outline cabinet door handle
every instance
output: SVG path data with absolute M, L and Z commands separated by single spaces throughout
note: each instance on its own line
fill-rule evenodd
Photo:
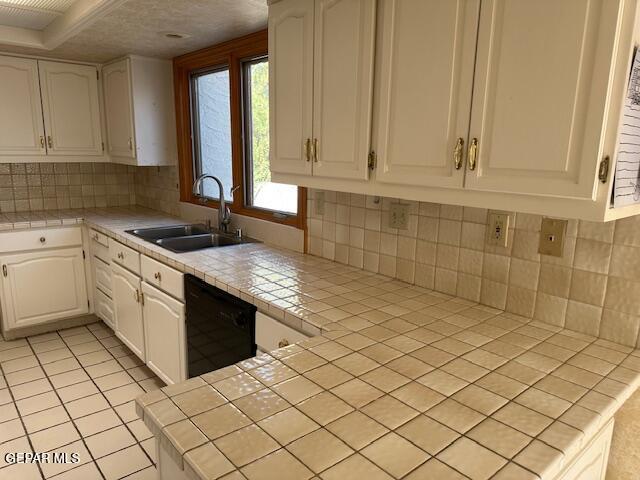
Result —
M 154 278 L 159 281 L 161 281 L 161 273 L 159 272 L 157 272 L 154 274 Z
M 456 144 L 454 150 L 454 161 L 455 169 L 458 170 L 461 168 L 462 164 L 463 155 L 464 139 L 461 137 L 459 137 L 456 142 Z
M 140 302 L 143 307 L 145 302 L 144 299 L 144 294 L 142 291 L 140 294 Z
M 305 151 L 306 161 L 309 162 L 311 161 L 311 139 L 309 138 L 307 138 L 305 142 Z
M 52 149 L 53 147 L 53 140 L 51 136 L 47 136 L 47 140 L 48 148 Z
M 280 340 L 278 344 L 278 348 L 282 348 L 287 346 L 290 344 L 288 340 L 285 338 L 284 338 Z
M 46 148 L 45 147 L 45 141 L 44 136 L 40 136 L 40 144 L 42 149 Z
M 478 142 L 477 138 L 473 138 L 469 146 L 468 159 L 468 166 L 471 171 L 475 170 L 477 165 L 477 156 Z
M 319 162 L 318 161 L 318 143 L 319 145 L 318 139 L 315 139 L 314 137 L 313 144 L 313 158 L 315 163 Z
M 119 252 L 117 255 L 118 258 L 123 259 L 124 259 L 124 254 L 123 252 Z
M 6 277 L 8 276 L 7 266 L 5 265 L 3 265 L 2 268 L 3 276 Z
M 137 303 L 140 303 L 140 293 L 138 289 L 136 289 L 134 295 L 134 297 Z

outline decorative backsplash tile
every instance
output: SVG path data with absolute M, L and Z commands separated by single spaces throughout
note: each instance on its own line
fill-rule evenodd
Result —
M 179 200 L 179 180 L 177 167 L 169 166 L 164 167 L 137 167 L 135 173 L 135 192 L 137 204 L 173 215 L 180 215 Z
M 500 247 L 487 244 L 487 210 L 366 196 L 362 195 L 324 191 L 324 214 L 316 213 L 315 201 L 317 190 L 309 190 L 308 201 L 309 253 L 396 278 L 411 283 L 461 297 L 516 314 L 616 341 L 629 343 L 629 338 L 637 339 L 640 328 L 640 216 L 603 224 L 573 220 L 569 221 L 563 256 L 559 258 L 537 254 L 542 216 L 511 212 L 507 247 Z M 408 229 L 400 230 L 388 227 L 390 204 L 399 202 L 409 205 Z
M 106 163 L 27 163 L 25 164 L 0 164 L 0 213 L 63 209 L 120 206 L 135 204 L 134 175 L 135 167 Z

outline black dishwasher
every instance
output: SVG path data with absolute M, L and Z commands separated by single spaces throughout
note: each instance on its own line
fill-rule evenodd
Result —
M 256 307 L 191 275 L 185 275 L 187 348 L 188 376 L 192 378 L 255 356 L 256 352 L 255 333 L 255 319 Z

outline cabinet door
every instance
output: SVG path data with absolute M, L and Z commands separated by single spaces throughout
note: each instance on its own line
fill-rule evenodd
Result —
M 97 78 L 97 67 L 44 61 L 38 61 L 40 76 L 45 128 L 49 155 L 98 155 L 102 153 L 102 147 Z
M 353 179 L 366 179 L 368 175 L 367 159 L 370 148 L 370 136 L 373 94 L 373 65 L 375 34 L 375 2 L 368 0 L 315 0 L 314 81 L 313 137 L 318 140 L 312 175 Z
M 306 140 L 312 138 L 313 80 L 313 28 L 314 0 L 284 0 L 269 7 L 269 65 L 270 103 L 270 171 L 281 173 L 311 175 L 312 166 L 306 154 Z
M 139 278 L 118 265 L 112 264 L 112 288 L 116 330 L 116 334 L 141 360 L 145 361 L 144 336 L 144 330 L 142 312 L 140 282 Z
M 608 99 L 608 91 L 616 40 L 616 32 L 621 5 L 621 0 L 564 1 L 548 0 L 483 0 L 478 39 L 478 49 L 470 137 L 478 139 L 477 166 L 466 178 L 465 187 L 476 190 L 536 194 L 566 197 L 594 198 L 597 166 L 602 156 L 603 127 Z
M 2 309 L 5 328 L 10 329 L 40 324 L 54 320 L 82 315 L 89 312 L 83 253 L 80 247 L 8 255 L 0 258 L 2 269 Z
M 131 68 L 129 59 L 125 59 L 105 66 L 102 71 L 104 92 L 105 116 L 106 120 L 108 153 L 115 156 L 135 158 L 134 137 L 134 125 L 131 82 Z
M 37 62 L 34 60 L 10 57 L 0 57 L 0 122 L 0 155 L 40 155 L 45 153 L 44 132 L 38 75 Z
M 423 186 L 462 187 L 464 174 L 461 162 L 463 149 L 458 147 L 459 169 L 456 168 L 456 149 L 459 139 L 466 141 L 469 125 L 475 49 L 480 0 L 389 0 L 381 3 L 381 44 L 378 48 L 380 77 L 376 111 L 377 125 L 375 147 L 378 157 L 376 176 L 378 182 Z
M 184 304 L 161 292 L 157 289 L 143 282 L 142 287 L 144 298 L 143 304 L 146 356 L 147 366 L 167 384 L 172 384 L 186 380 L 185 323 L 185 308 Z

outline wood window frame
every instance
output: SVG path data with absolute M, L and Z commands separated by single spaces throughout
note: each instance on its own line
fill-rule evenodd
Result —
M 191 191 L 194 180 L 194 153 L 191 111 L 192 106 L 191 93 L 191 75 L 196 72 L 228 65 L 230 81 L 230 97 L 232 171 L 233 185 L 239 187 L 234 196 L 233 202 L 227 204 L 233 213 L 295 227 L 306 231 L 306 213 L 307 197 L 305 188 L 298 186 L 298 208 L 297 215 L 280 216 L 272 211 L 255 207 L 249 207 L 246 203 L 247 180 L 245 176 L 246 166 L 243 135 L 244 125 L 244 103 L 242 97 L 242 75 L 243 61 L 257 57 L 268 55 L 268 36 L 267 29 L 174 58 L 173 65 L 176 112 L 178 163 L 180 183 L 180 201 L 218 209 L 219 202 L 211 199 L 205 203 Z

